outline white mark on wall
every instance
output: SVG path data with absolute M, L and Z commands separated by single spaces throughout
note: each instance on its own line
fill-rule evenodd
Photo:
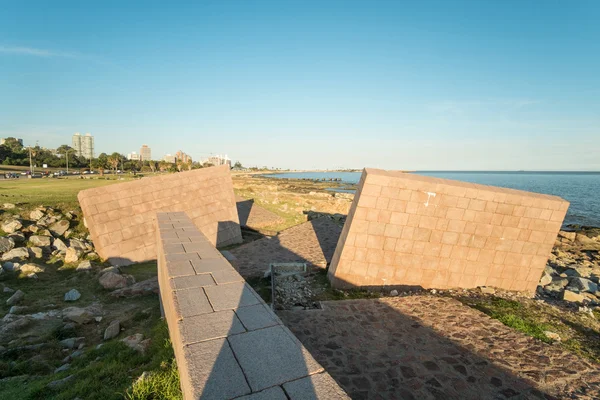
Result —
M 436 193 L 432 192 L 426 192 L 428 196 L 427 202 L 424 203 L 425 207 L 428 207 L 429 206 L 429 202 L 432 197 L 436 197 Z

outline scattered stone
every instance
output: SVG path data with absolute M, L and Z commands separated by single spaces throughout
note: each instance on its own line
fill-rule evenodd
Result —
M 5 286 L 3 289 L 3 293 L 13 293 L 16 291 L 13 289 Z
M 4 232 L 9 233 L 13 233 L 21 229 L 22 228 L 22 224 L 19 220 L 15 219 L 11 219 L 2 223 L 0 227 Z
M 54 372 L 55 374 L 66 371 L 70 369 L 70 365 L 71 364 L 67 363 L 59 367 L 54 370 Z
M 103 318 L 102 316 L 98 316 L 94 318 L 97 323 L 101 322 Z
M 78 249 L 73 247 L 69 247 L 66 251 L 65 258 L 65 263 L 76 263 L 83 254 L 82 251 Z
M 9 251 L 13 249 L 15 245 L 15 241 L 11 238 L 3 237 L 0 236 L 0 253 L 4 253 Z
M 123 343 L 132 349 L 144 353 L 150 343 L 149 339 L 143 340 L 144 335 L 140 333 L 135 334 L 127 337 L 121 340 Z
M 41 273 L 45 271 L 45 267 L 39 265 L 34 263 L 28 263 L 21 266 L 20 269 L 23 274 L 40 273 Z
M 53 389 L 61 387 L 67 383 L 74 378 L 74 375 L 70 375 L 60 380 L 53 381 L 48 384 L 47 387 L 51 389 Z
M 16 207 L 15 204 L 9 203 L 4 203 L 3 206 L 4 209 L 14 209 Z
M 25 294 L 21 290 L 17 290 L 10 298 L 6 300 L 6 304 L 10 306 L 16 305 L 17 304 L 24 298 Z
M 492 287 L 483 286 L 479 287 L 479 288 L 482 294 L 488 294 L 492 295 L 496 293 L 496 290 Z
M 394 296 L 394 297 L 399 295 L 399 294 L 398 290 L 395 289 L 390 291 L 390 296 Z
M 68 248 L 64 242 L 61 239 L 57 238 L 53 240 L 53 247 L 61 253 L 66 253 L 66 252 Z
M 36 209 L 30 213 L 30 219 L 34 221 L 37 221 L 44 217 L 44 212 L 40 209 Z
M 135 283 L 135 279 L 130 275 L 123 275 L 117 274 L 113 272 L 106 272 L 101 275 L 99 279 L 99 283 L 103 286 L 104 289 L 118 289 L 127 287 L 129 283 L 130 284 Z
M 78 324 L 85 324 L 90 322 L 93 320 L 94 316 L 92 312 L 85 308 L 74 307 L 70 307 L 63 310 L 63 316 L 66 320 L 74 322 Z
M 553 282 L 552 281 L 552 276 L 545 272 L 544 272 L 539 282 L 539 285 L 544 286 L 546 286 Z
M 28 307 L 24 306 L 12 306 L 9 311 L 10 314 L 24 314 L 28 309 Z
M 49 230 L 54 234 L 58 236 L 63 236 L 63 235 L 69 228 L 70 224 L 68 220 L 61 220 L 57 222 L 56 222 L 49 226 Z
M 76 271 L 88 271 L 93 269 L 92 266 L 91 262 L 89 260 L 85 260 L 81 262 L 80 262 L 76 269 Z
M 67 348 L 72 349 L 77 347 L 85 341 L 85 337 L 72 337 L 74 338 L 70 338 L 64 339 L 59 342 L 61 346 Z
M 115 290 L 111 292 L 111 296 L 116 297 L 133 297 L 150 294 L 158 294 L 159 292 L 158 277 L 154 277 L 143 281 L 139 282 L 127 287 Z M 125 277 L 129 277 L 131 275 L 120 275 Z
M 8 272 L 19 271 L 20 269 L 21 264 L 14 262 L 6 261 L 2 266 L 3 270 Z
M 30 247 L 29 249 L 30 253 L 30 257 L 36 258 L 37 259 L 41 259 L 43 256 L 43 250 L 39 247 Z
M 32 235 L 29 239 L 29 242 L 34 246 L 42 247 L 51 246 L 52 242 L 51 237 L 47 236 Z
M 576 302 L 581 303 L 584 301 L 585 297 L 582 295 L 569 290 L 565 290 L 563 294 L 563 300 L 571 302 Z
M 596 292 L 598 289 L 598 285 L 592 281 L 588 279 L 578 277 L 580 278 L 575 278 L 571 279 L 570 284 L 569 286 L 577 288 L 580 291 L 592 293 Z
M 20 260 L 24 260 L 28 259 L 30 254 L 29 253 L 28 249 L 23 247 L 17 247 L 19 248 L 14 248 L 11 250 L 3 254 L 1 260 L 4 261 Z
M 71 289 L 71 290 L 64 294 L 64 301 L 74 301 L 78 300 L 81 296 L 80 292 L 79 292 L 75 289 Z
M 116 337 L 120 332 L 120 321 L 116 320 L 113 320 L 106 329 L 104 333 L 104 340 L 109 340 Z

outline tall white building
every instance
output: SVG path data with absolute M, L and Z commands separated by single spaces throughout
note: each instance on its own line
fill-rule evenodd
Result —
M 85 158 L 90 159 L 94 157 L 94 138 L 89 132 L 83 136 L 79 133 L 75 133 L 72 138 L 72 146 L 76 153 L 78 157 L 82 156 Z
M 140 149 L 140 159 L 143 161 L 152 160 L 151 155 L 151 148 L 148 146 L 144 144 Z

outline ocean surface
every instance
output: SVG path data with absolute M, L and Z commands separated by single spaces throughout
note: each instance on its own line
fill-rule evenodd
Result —
M 417 171 L 416 174 L 510 188 L 559 196 L 567 200 L 571 203 L 563 225 L 580 225 L 600 227 L 600 172 L 492 172 L 442 171 Z M 267 176 L 276 178 L 311 179 L 318 179 L 341 178 L 343 183 L 355 184 L 360 180 L 361 172 L 303 172 L 301 173 L 290 173 L 272 174 Z M 338 191 L 352 191 L 342 189 Z

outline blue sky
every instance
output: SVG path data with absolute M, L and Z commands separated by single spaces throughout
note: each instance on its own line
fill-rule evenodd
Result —
M 600 170 L 600 1 L 246 1 L 182 2 L 65 1 L 3 2 L 0 14 L 0 136 L 20 136 L 27 143 L 53 147 L 70 142 L 73 132 L 93 133 L 97 151 L 137 152 L 144 142 L 152 148 L 154 158 L 182 149 L 196 159 L 221 152 L 247 165 L 301 168 L 377 167 L 391 169 L 493 169 Z

